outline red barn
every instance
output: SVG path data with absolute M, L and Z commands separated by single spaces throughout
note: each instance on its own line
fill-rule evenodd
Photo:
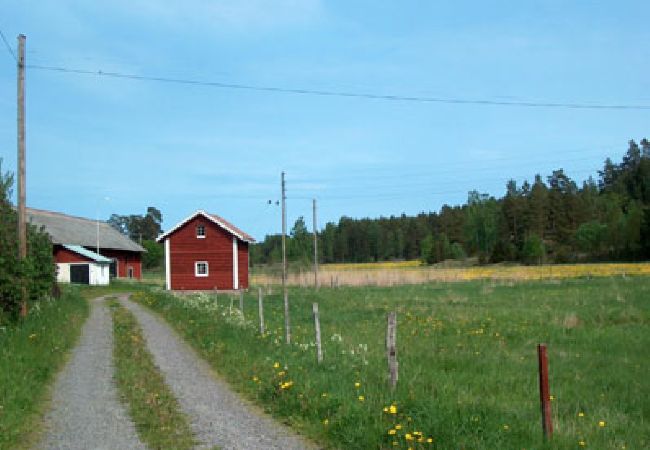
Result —
M 107 279 L 108 273 L 103 276 L 104 270 L 93 266 L 98 265 L 103 266 L 108 259 L 108 271 L 111 277 L 140 279 L 142 271 L 141 256 L 145 249 L 122 234 L 105 222 L 67 215 L 61 213 L 30 208 L 26 208 L 26 213 L 28 221 L 39 228 L 43 227 L 44 231 L 49 235 L 54 246 L 54 257 L 58 270 L 58 280 L 62 282 L 79 282 L 89 284 L 106 284 L 98 279 Z M 97 276 L 92 275 L 96 272 Z
M 256 241 L 252 237 L 219 216 L 199 210 L 159 237 L 157 242 L 164 242 L 165 254 L 166 288 L 170 290 L 236 290 L 248 288 L 249 258 L 248 245 Z

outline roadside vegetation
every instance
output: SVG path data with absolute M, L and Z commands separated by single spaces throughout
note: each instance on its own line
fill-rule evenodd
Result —
M 152 356 L 147 349 L 141 329 L 133 315 L 115 300 L 109 303 L 112 310 L 114 338 L 115 377 L 120 395 L 128 410 L 140 437 L 151 449 L 192 449 L 196 444 L 187 417 L 182 413 L 179 403 L 165 382 L 163 376 L 155 365 Z
M 650 405 L 650 363 L 644 351 L 650 345 L 648 296 L 650 292 L 650 277 L 613 277 L 594 279 L 553 280 L 530 282 L 492 281 L 388 287 L 290 289 L 292 345 L 285 345 L 281 293 L 277 288 L 264 299 L 267 333 L 259 335 L 256 292 L 246 294 L 243 316 L 227 296 L 198 295 L 178 297 L 155 291 L 137 293 L 133 298 L 164 316 L 234 387 L 297 430 L 332 448 L 458 448 L 491 449 L 552 448 L 560 449 L 591 448 L 631 449 L 649 447 L 646 419 Z M 554 431 L 553 443 L 545 446 L 542 437 L 537 374 L 536 343 L 548 343 Z M 394 393 L 388 388 L 385 349 L 386 313 L 397 310 L 399 381 Z M 319 302 L 325 361 L 316 363 L 311 302 Z
M 21 321 L 4 323 L 0 328 L 0 449 L 28 448 L 39 431 L 38 424 L 47 404 L 48 388 L 65 362 L 66 357 L 77 341 L 82 326 L 89 312 L 88 302 L 75 289 L 65 289 L 59 299 L 42 299 L 30 308 L 28 316 Z

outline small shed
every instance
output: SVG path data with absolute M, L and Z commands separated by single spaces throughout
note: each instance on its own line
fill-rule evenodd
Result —
M 157 241 L 164 244 L 165 252 L 165 268 L 166 290 L 234 290 L 247 289 L 249 285 L 249 244 L 254 243 L 254 238 L 218 215 L 199 210 L 194 213 L 160 236 Z
M 73 283 L 95 285 L 108 285 L 110 281 L 110 259 L 77 245 L 61 245 L 55 251 L 55 257 L 57 269 L 57 281 L 63 283 Z

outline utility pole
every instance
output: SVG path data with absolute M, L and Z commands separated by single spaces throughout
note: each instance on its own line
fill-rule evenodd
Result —
M 283 274 L 282 278 L 284 302 L 285 332 L 286 343 L 290 345 L 291 336 L 290 329 L 289 306 L 287 287 L 287 272 L 286 249 L 286 195 L 285 174 L 283 170 L 281 177 L 281 191 L 282 207 L 282 246 Z
M 18 256 L 21 261 L 25 259 L 27 255 L 26 212 L 26 188 L 25 143 L 25 89 L 24 85 L 25 79 L 25 35 L 21 34 L 18 37 L 17 80 L 17 141 L 18 163 L 18 237 L 19 247 Z M 27 293 L 24 276 L 23 277 L 22 295 L 20 313 L 21 317 L 27 316 Z
M 317 225 L 317 210 L 316 199 L 313 199 L 313 233 L 314 255 L 314 285 L 317 290 L 319 288 L 318 273 L 318 248 Z

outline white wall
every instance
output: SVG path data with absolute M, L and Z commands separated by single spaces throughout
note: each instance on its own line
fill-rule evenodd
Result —
M 57 282 L 62 283 L 69 283 L 70 281 L 70 264 L 68 263 L 57 263 Z
M 110 281 L 109 272 L 109 264 L 90 264 L 90 285 L 108 285 Z
M 88 263 L 90 267 L 89 270 L 89 285 L 108 285 L 110 281 L 110 272 L 108 264 Z M 57 263 L 57 281 L 61 283 L 70 283 L 70 267 L 71 263 Z

